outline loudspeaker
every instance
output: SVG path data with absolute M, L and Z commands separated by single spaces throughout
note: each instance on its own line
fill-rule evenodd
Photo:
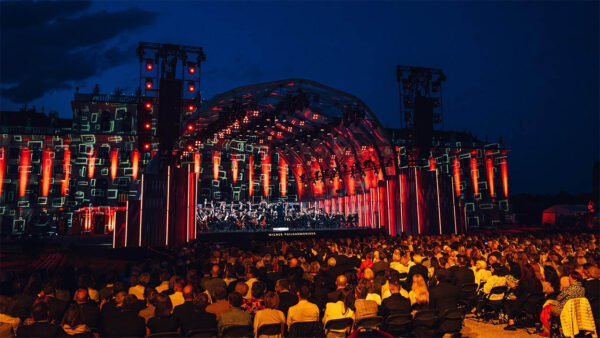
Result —
M 181 123 L 182 91 L 183 80 L 171 79 L 160 79 L 158 116 L 157 131 L 157 136 L 160 143 L 160 150 L 169 150 L 173 149 L 174 144 L 178 137 Z

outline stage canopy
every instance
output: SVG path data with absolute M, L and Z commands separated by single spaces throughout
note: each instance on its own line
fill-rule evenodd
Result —
M 211 149 L 253 153 L 277 153 L 288 165 L 296 178 L 305 183 L 334 181 L 346 176 L 357 184 L 347 188 L 350 194 L 368 190 L 387 175 L 394 175 L 394 153 L 389 137 L 370 109 L 357 97 L 309 80 L 299 79 L 290 79 L 241 87 L 218 95 L 208 102 L 190 118 L 178 142 L 178 151 L 183 159 L 192 157 L 193 151 Z

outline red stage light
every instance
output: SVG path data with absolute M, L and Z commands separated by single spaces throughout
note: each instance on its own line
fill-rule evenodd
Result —
M 195 86 L 192 84 L 188 86 L 188 91 L 190 92 L 194 92 L 195 90 Z
M 194 67 L 189 67 L 188 70 L 189 74 L 195 74 L 196 70 L 196 68 Z
M 19 170 L 20 174 L 19 185 L 19 197 L 24 197 L 26 193 L 26 190 L 31 160 L 31 151 L 27 148 L 22 148 L 20 154 L 20 159 Z
M 262 169 L 262 173 L 263 177 L 262 176 L 263 186 L 263 195 L 266 197 L 270 196 L 269 195 L 270 174 L 271 166 L 270 155 L 267 151 L 262 157 L 262 161 L 261 165 Z
M 68 190 L 70 174 L 71 167 L 70 166 L 71 154 L 70 149 L 66 145 L 64 152 L 63 164 L 64 180 L 63 179 L 62 184 L 61 191 L 63 196 L 66 196 Z
M 115 148 L 111 150 L 110 157 L 110 161 L 111 163 L 110 168 L 111 178 L 113 182 L 116 179 L 118 166 L 118 150 Z
M 90 155 L 88 155 L 88 176 L 91 180 L 94 176 L 95 172 L 95 168 L 96 154 L 94 150 L 93 149 Z
M 192 129 L 193 131 L 194 127 L 192 124 L 188 124 L 187 127 L 187 129 L 191 131 Z
M 151 89 L 153 88 L 153 85 L 151 81 L 146 81 L 146 89 L 150 90 Z
M 213 153 L 213 178 L 216 182 L 218 180 L 219 176 L 219 171 L 221 156 L 220 152 L 216 151 L 214 152 Z
M 2 194 L 2 190 L 4 178 L 5 170 L 5 166 L 6 162 L 5 153 L 4 147 L 0 147 L 0 197 Z
M 146 150 L 150 150 L 151 146 L 149 143 L 145 143 L 147 144 L 144 144 L 144 149 Z
M 152 108 L 152 104 L 149 102 L 148 101 L 145 105 L 146 109 L 151 109 Z
M 192 145 L 188 145 L 187 148 L 189 151 L 193 150 L 193 146 Z
M 194 112 L 195 106 L 193 105 L 188 105 L 187 110 L 188 108 L 188 111 L 192 112 L 193 110 Z
M 151 123 L 145 123 L 144 127 L 146 128 L 144 129 L 151 129 Z
M 479 174 L 477 166 L 477 161 L 476 154 L 473 154 L 470 160 L 471 172 L 472 179 L 475 196 L 479 195 L 478 183 L 479 179 Z
M 146 70 L 148 71 L 152 71 L 153 69 L 153 64 L 151 63 L 147 63 L 146 66 Z
M 195 174 L 199 174 L 200 172 L 201 160 L 201 156 L 200 152 L 196 151 L 194 154 L 194 170 Z
M 138 150 L 139 149 L 134 149 L 131 156 L 132 166 L 132 178 L 135 180 L 137 180 L 139 169 L 139 162 L 140 154 Z
M 42 156 L 42 196 L 47 198 L 49 191 L 53 165 L 53 155 L 52 149 L 48 148 L 43 151 Z
M 249 170 L 248 174 L 249 182 L 248 190 L 249 192 L 249 196 L 251 197 L 253 196 L 254 186 L 254 177 L 253 173 L 254 163 L 253 156 L 251 153 L 249 156 Z
M 453 161 L 453 171 L 455 187 L 455 192 L 457 196 L 460 196 L 461 192 L 460 186 L 461 182 L 460 173 L 460 163 L 458 157 L 455 157 Z
M 487 157 L 489 158 L 486 158 L 486 166 L 488 179 L 489 183 L 490 193 L 491 197 L 495 197 L 495 190 L 494 175 L 493 160 L 491 157 Z
M 508 197 L 508 186 L 507 167 L 507 163 L 506 159 L 503 159 L 501 162 L 501 172 L 503 188 L 504 193 L 505 197 Z

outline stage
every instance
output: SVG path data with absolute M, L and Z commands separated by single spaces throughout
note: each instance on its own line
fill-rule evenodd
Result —
M 257 231 L 215 232 L 199 233 L 196 240 L 203 241 L 235 244 L 243 242 L 273 240 L 287 240 L 304 239 L 313 237 L 324 238 L 340 238 L 360 236 L 371 236 L 375 235 L 386 234 L 386 229 L 382 228 L 377 229 L 365 228 L 352 228 L 348 229 L 311 229 L 280 231 Z

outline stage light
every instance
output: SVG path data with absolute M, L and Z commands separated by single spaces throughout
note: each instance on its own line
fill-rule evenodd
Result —
M 151 109 L 152 107 L 152 103 L 148 102 L 145 104 L 146 109 Z
M 192 124 L 188 124 L 187 127 L 188 130 L 191 131 L 195 128 L 194 127 Z
M 187 109 L 190 113 L 191 112 L 195 110 L 195 106 L 193 105 L 188 105 Z
M 194 66 L 190 66 L 188 69 L 188 73 L 191 74 L 195 74 L 196 72 L 196 68 Z
M 151 129 L 151 123 L 145 123 L 145 125 L 144 126 L 146 130 L 147 128 L 147 130 Z
M 150 150 L 151 149 L 151 145 L 149 143 L 145 143 L 144 145 L 144 149 L 146 150 Z
M 191 82 L 188 82 L 188 91 L 190 92 L 194 92 L 195 90 L 195 85 L 193 81 L 189 81 Z
M 193 150 L 193 147 L 190 143 L 188 146 L 187 144 L 187 148 L 189 151 Z
M 146 59 L 146 70 L 148 71 L 152 71 L 153 69 L 153 63 L 151 59 Z
M 145 87 L 147 90 L 151 90 L 153 87 L 152 79 L 147 78 L 145 83 Z

